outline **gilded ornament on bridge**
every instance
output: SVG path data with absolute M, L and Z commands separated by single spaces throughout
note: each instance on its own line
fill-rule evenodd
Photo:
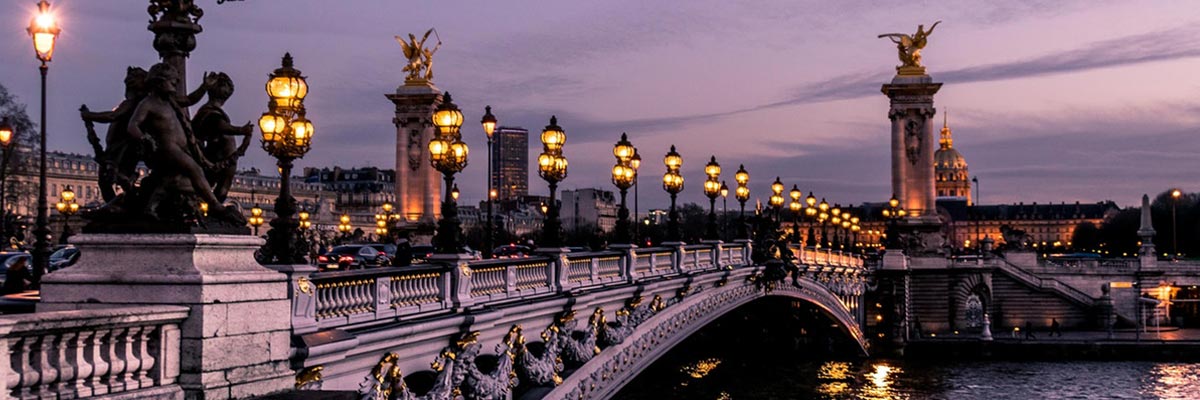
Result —
M 396 41 L 400 44 L 407 62 L 402 71 L 407 73 L 405 81 L 406 85 L 427 85 L 433 80 L 432 58 L 434 53 L 440 48 L 441 42 L 440 37 L 433 49 L 427 48 L 426 43 L 432 33 L 436 36 L 436 30 L 431 28 L 418 40 L 414 34 L 409 33 L 407 39 L 401 36 L 395 36 Z
M 297 287 L 300 292 L 301 293 L 309 295 L 313 294 L 311 281 L 306 277 L 299 277 L 297 280 Z
M 924 25 L 919 25 L 917 31 L 912 35 L 900 33 L 879 34 L 879 38 L 887 37 L 897 45 L 898 53 L 901 65 L 896 67 L 899 76 L 919 76 L 925 74 L 925 69 L 922 63 L 922 59 L 921 50 L 926 46 L 928 37 L 941 21 L 937 21 L 927 30 L 924 29 Z
M 305 368 L 298 372 L 296 376 L 295 389 L 300 390 L 321 390 L 320 384 L 322 377 L 323 366 L 318 365 Z

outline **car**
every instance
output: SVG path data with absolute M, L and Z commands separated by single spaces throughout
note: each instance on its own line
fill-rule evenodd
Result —
M 532 249 L 527 246 L 512 244 L 498 247 L 492 250 L 492 257 L 500 259 L 515 258 L 522 258 L 527 257 L 532 253 Z
M 411 247 L 412 261 L 413 264 L 425 262 L 429 256 L 434 253 L 434 247 L 431 245 L 415 245 Z
M 68 245 L 57 248 L 49 257 L 49 263 L 48 272 L 56 271 L 73 265 L 79 261 L 81 253 L 80 253 L 79 249 L 72 245 Z
M 318 256 L 318 267 L 321 271 L 330 270 L 338 270 L 361 269 L 371 266 L 382 266 L 390 264 L 390 260 L 386 253 L 368 245 L 362 244 L 353 244 L 351 245 L 344 245 L 335 247 L 324 254 Z
M 388 265 L 392 265 L 395 264 L 391 261 L 395 260 L 397 251 L 397 246 L 393 244 L 366 244 L 369 246 L 379 251 L 383 252 L 387 255 L 388 259 Z

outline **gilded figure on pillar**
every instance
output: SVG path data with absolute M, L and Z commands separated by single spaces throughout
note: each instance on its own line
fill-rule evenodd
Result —
M 433 77 L 432 66 L 432 58 L 434 53 L 440 48 L 441 42 L 439 38 L 435 46 L 431 49 L 426 47 L 426 43 L 432 33 L 436 36 L 436 30 L 431 28 L 418 40 L 416 36 L 412 33 L 408 34 L 408 40 L 401 36 L 395 36 L 395 38 L 402 47 L 403 53 L 407 60 L 407 64 L 403 67 L 402 71 L 407 72 L 405 83 L 427 83 L 431 82 Z
M 928 37 L 941 21 L 937 21 L 927 30 L 924 29 L 924 25 L 919 25 L 917 31 L 912 35 L 897 33 L 881 34 L 877 37 L 882 38 L 886 37 L 893 41 L 897 46 L 899 58 L 902 64 L 896 67 L 899 75 L 925 75 L 925 69 L 921 62 L 922 61 L 921 50 L 926 46 Z

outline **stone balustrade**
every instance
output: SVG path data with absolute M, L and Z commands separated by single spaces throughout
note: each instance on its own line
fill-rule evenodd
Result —
M 309 271 L 289 273 L 296 289 L 293 324 L 297 334 L 393 318 L 408 319 L 469 308 L 618 284 L 633 283 L 679 274 L 692 274 L 744 265 L 750 260 L 749 246 L 743 243 L 714 243 L 641 248 L 633 247 L 594 252 L 568 253 L 544 253 L 525 258 L 467 261 L 456 266 L 433 264 L 404 267 L 318 273 Z M 792 247 L 798 260 L 811 272 L 843 273 L 862 268 L 862 258 L 833 250 Z
M 5 398 L 30 399 L 57 398 L 183 398 L 182 390 L 176 381 L 180 371 L 180 323 L 188 316 L 189 308 L 177 306 L 129 306 L 118 308 L 9 315 L 0 319 L 0 348 L 8 362 L 0 363 L 0 377 L 5 383 Z

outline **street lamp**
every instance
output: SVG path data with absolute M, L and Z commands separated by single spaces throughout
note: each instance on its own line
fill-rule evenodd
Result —
M 36 226 L 33 232 L 36 240 L 32 254 L 33 264 L 33 271 L 32 282 L 34 287 L 39 287 L 41 278 L 49 264 L 50 246 L 49 239 L 50 231 L 48 217 L 46 162 L 47 137 L 46 132 L 46 81 L 48 70 L 47 63 L 51 61 L 57 37 L 61 31 L 56 19 L 50 10 L 50 4 L 45 0 L 39 0 L 38 5 L 38 14 L 32 18 L 26 30 L 32 39 L 37 59 L 41 62 L 39 69 L 41 80 L 40 138 L 39 157 L 39 187 Z
M 799 218 L 803 210 L 802 205 L 802 201 L 803 192 L 799 190 L 797 185 L 793 185 L 793 187 L 789 193 L 791 200 L 789 207 L 792 217 L 792 242 L 795 243 L 800 244 L 799 222 Z
M 445 195 L 441 207 L 442 219 L 439 221 L 434 243 L 436 253 L 452 254 L 460 252 L 463 246 L 460 222 L 458 218 L 457 200 L 454 194 L 454 175 L 464 169 L 468 162 L 469 147 L 461 140 L 460 129 L 463 123 L 463 114 L 452 101 L 451 94 L 447 92 L 433 114 L 433 123 L 438 129 L 428 145 L 431 163 L 434 168 L 443 174 Z
M 633 185 L 636 175 L 636 171 L 631 164 L 636 150 L 628 140 L 626 134 L 622 132 L 621 139 L 614 145 L 613 152 L 617 162 L 612 169 L 612 182 L 619 189 L 620 200 L 614 236 L 614 242 L 620 244 L 631 244 L 629 213 L 626 201 L 628 189 Z
M 7 167 L 11 154 L 12 143 L 16 135 L 15 129 L 9 122 L 8 117 L 4 117 L 0 122 L 0 144 L 3 148 L 3 155 L 0 161 L 0 243 L 7 244 L 8 240 L 7 218 L 8 214 L 6 204 L 6 189 Z
M 285 53 L 281 67 L 271 73 L 265 88 L 269 96 L 268 109 L 259 120 L 259 126 L 262 133 L 262 148 L 276 159 L 281 178 L 279 195 L 276 199 L 274 209 L 276 216 L 270 223 L 272 228 L 268 233 L 267 242 L 263 249 L 265 264 L 303 264 L 308 250 L 297 230 L 300 224 L 293 216 L 297 210 L 296 200 L 291 195 L 290 179 L 294 160 L 301 158 L 309 151 L 314 130 L 313 125 L 305 116 L 306 112 L 303 102 L 308 90 L 306 80 L 299 70 L 293 68 L 293 60 L 289 53 Z
M 69 237 L 73 234 L 70 227 L 69 221 L 70 217 L 78 212 L 80 207 L 76 201 L 74 192 L 68 185 L 60 194 L 59 200 L 56 204 L 57 211 L 64 217 L 62 233 L 59 240 L 60 244 L 66 244 Z
M 821 238 L 818 247 L 828 247 L 829 240 L 826 228 L 826 224 L 830 216 L 829 211 L 829 205 L 823 197 L 817 207 L 817 218 L 821 226 Z
M 1172 260 L 1177 259 L 1179 253 L 1177 246 L 1177 229 L 1176 206 L 1180 197 L 1181 197 L 1182 193 L 1180 189 L 1173 189 L 1171 193 L 1172 219 Z
M 299 219 L 299 226 L 298 224 L 299 229 L 304 230 L 311 228 L 311 220 L 310 222 L 311 214 L 307 211 L 300 211 L 298 215 Z
M 729 188 L 726 183 L 727 182 L 722 179 L 720 189 L 720 195 L 722 199 L 723 209 L 722 216 L 724 220 L 723 229 L 724 234 L 721 236 L 728 237 L 729 235 L 729 219 L 727 205 L 727 198 L 729 194 Z
M 776 222 L 779 222 L 781 215 L 781 211 L 785 201 L 783 195 L 784 185 L 778 176 L 771 186 L 772 194 L 769 198 L 768 204 L 774 211 Z
M 895 248 L 898 244 L 898 237 L 896 223 L 907 215 L 907 211 L 900 207 L 900 201 L 893 195 L 888 202 L 888 208 L 884 209 L 882 212 L 883 217 L 888 220 L 888 231 L 885 233 L 888 240 L 887 248 Z
M 679 172 L 682 165 L 682 158 L 673 144 L 664 158 L 664 163 L 666 167 L 666 171 L 663 176 L 663 187 L 670 195 L 671 202 L 668 216 L 667 241 L 677 243 L 681 242 L 681 236 L 678 211 L 676 206 L 677 194 L 682 191 L 684 186 L 684 179 Z
M 485 233 L 484 237 L 485 241 L 482 251 L 485 259 L 490 258 L 493 247 L 493 203 L 496 193 L 493 187 L 493 135 L 498 122 L 497 118 L 491 113 L 490 105 L 485 107 L 485 113 L 481 119 L 481 124 L 487 137 L 488 155 L 488 175 L 487 179 L 488 197 L 486 202 L 487 212 L 487 220 L 485 224 Z
M 720 195 L 721 184 L 719 178 L 722 169 L 715 159 L 715 156 L 711 156 L 709 161 L 706 165 L 704 171 L 707 177 L 703 187 L 704 193 L 710 200 L 710 214 L 709 212 L 706 234 L 708 240 L 719 240 L 719 235 L 715 210 L 715 203 L 716 197 Z
M 254 229 L 254 235 L 259 237 L 259 227 L 264 224 L 265 221 L 263 217 L 263 210 L 257 203 L 250 209 L 250 217 L 248 218 L 248 222 Z
M 342 214 L 339 218 L 339 223 L 337 229 L 343 236 L 343 238 L 348 238 L 353 228 L 351 224 L 351 217 L 347 214 Z
M 550 200 L 548 205 L 544 208 L 545 220 L 543 227 L 543 247 L 561 247 L 561 223 L 559 219 L 559 206 L 556 199 L 557 195 L 557 184 L 567 177 L 568 169 L 568 160 L 561 154 L 565 143 L 565 133 L 561 127 L 557 125 L 557 116 L 551 116 L 549 125 L 545 126 L 541 136 L 541 140 L 543 144 L 543 151 L 538 158 L 539 175 L 548 183 Z
M 817 208 L 817 200 L 812 191 L 809 194 L 805 199 L 806 206 L 804 210 L 805 219 L 807 220 L 809 225 L 806 237 L 805 244 L 806 246 L 813 247 L 817 245 L 816 237 L 813 225 L 817 220 L 818 211 Z
M 739 238 L 746 238 L 749 234 L 746 229 L 745 225 L 745 207 L 750 195 L 750 191 L 748 187 L 748 182 L 750 177 L 743 165 L 739 165 L 739 169 L 735 174 L 735 180 L 738 186 L 735 190 L 735 199 L 739 202 L 740 206 L 738 230 L 738 234 Z
M 830 211 L 830 221 L 832 228 L 833 238 L 830 244 L 830 250 L 835 249 L 840 247 L 839 238 L 840 233 L 839 228 L 841 226 L 842 218 L 842 213 L 839 205 L 835 204 Z
M 639 172 L 642 159 L 639 153 L 635 147 L 633 156 L 631 157 L 629 166 L 633 169 L 634 175 L 634 181 L 633 185 L 634 193 L 634 206 L 633 215 L 634 219 L 639 218 Z M 635 242 L 640 242 L 641 238 L 640 233 L 640 224 L 634 223 L 633 226 L 634 234 L 633 238 Z

